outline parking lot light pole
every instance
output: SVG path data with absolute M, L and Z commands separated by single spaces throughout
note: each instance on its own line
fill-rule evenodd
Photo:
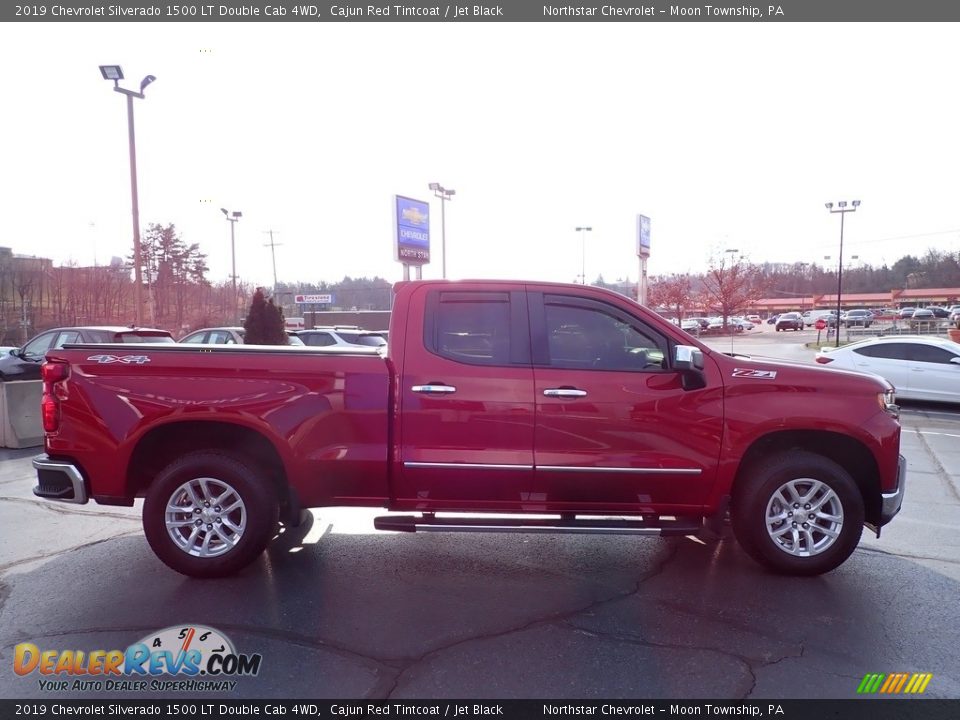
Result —
M 99 68 L 104 79 L 114 81 L 114 91 L 126 95 L 127 101 L 129 156 L 130 160 L 131 195 L 134 253 L 134 269 L 135 277 L 134 300 L 135 305 L 134 322 L 137 327 L 142 325 L 143 314 L 142 299 L 142 267 L 137 178 L 135 136 L 133 102 L 134 98 L 144 99 L 143 90 L 156 79 L 155 75 L 146 75 L 141 82 L 139 92 L 119 87 L 119 80 L 125 79 L 120 65 L 101 65 Z
M 231 236 L 231 250 L 232 266 L 231 277 L 232 281 L 233 303 L 232 313 L 235 317 L 237 313 L 237 279 L 235 263 L 235 224 L 242 216 L 242 211 L 230 211 L 221 207 L 221 211 L 224 215 L 227 221 L 230 222 Z
M 839 201 L 835 210 L 833 202 L 824 203 L 826 208 L 830 213 L 841 213 L 841 218 L 840 241 L 838 261 L 838 282 L 836 316 L 836 330 L 835 347 L 839 347 L 839 337 L 842 289 L 843 249 L 844 217 L 847 212 L 855 212 L 860 203 L 858 199 L 849 204 L 853 207 L 847 207 L 848 203 L 845 201 Z
M 435 196 L 441 200 L 441 218 L 442 228 L 441 232 L 442 252 L 442 278 L 446 280 L 446 256 L 445 233 L 445 203 L 453 198 L 451 197 L 456 194 L 455 190 L 442 187 L 439 183 L 430 183 L 428 188 L 434 192 Z
M 585 266 L 585 232 L 592 232 L 592 227 L 586 226 L 579 226 L 574 229 L 580 233 L 582 245 L 582 262 L 581 281 L 583 285 L 586 285 Z

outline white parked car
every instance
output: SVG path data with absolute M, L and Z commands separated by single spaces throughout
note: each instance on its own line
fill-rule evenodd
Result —
M 220 327 L 218 328 L 205 328 L 194 332 L 179 340 L 180 343 L 195 344 L 243 344 L 245 332 L 244 327 Z M 301 346 L 305 344 L 291 331 L 287 332 L 290 345 Z
M 317 326 L 308 330 L 297 331 L 296 335 L 303 343 L 309 346 L 319 346 L 323 347 L 336 346 L 350 347 L 363 346 L 382 348 L 386 346 L 387 342 L 379 332 L 364 330 L 355 326 Z
M 830 367 L 872 373 L 882 377 L 894 385 L 897 398 L 949 402 L 960 402 L 960 344 L 941 337 L 904 335 L 872 338 L 837 348 L 824 348 L 816 356 L 816 362 Z

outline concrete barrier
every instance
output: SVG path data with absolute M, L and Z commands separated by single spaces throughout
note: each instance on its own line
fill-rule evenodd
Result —
M 42 380 L 37 380 L 0 382 L 0 446 L 8 448 L 23 448 L 43 445 L 43 436 L 41 412 Z

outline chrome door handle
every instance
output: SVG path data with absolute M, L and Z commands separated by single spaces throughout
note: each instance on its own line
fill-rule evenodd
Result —
M 452 386 L 441 384 L 429 384 L 427 385 L 416 385 L 411 388 L 412 392 L 419 393 L 435 393 L 448 394 L 456 392 L 456 388 Z
M 573 398 L 586 396 L 587 392 L 582 390 L 570 388 L 551 388 L 543 390 L 543 395 L 550 397 Z

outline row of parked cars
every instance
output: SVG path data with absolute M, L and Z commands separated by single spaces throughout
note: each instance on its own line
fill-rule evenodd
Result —
M 722 317 L 691 317 L 683 320 L 678 324 L 682 329 L 693 334 L 697 334 L 722 331 L 724 326 Z M 727 329 L 736 332 L 742 332 L 751 330 L 762 321 L 758 315 L 727 317 Z M 677 324 L 676 320 L 671 321 Z
M 0 357 L 0 381 L 13 380 L 31 380 L 40 378 L 40 366 L 48 350 L 60 348 L 68 344 L 138 343 L 173 344 L 177 342 L 168 331 L 159 329 L 115 326 L 85 326 L 53 329 L 41 332 L 22 347 L 8 348 Z M 289 344 L 303 346 L 353 348 L 358 346 L 381 347 L 386 345 L 387 331 L 367 331 L 355 326 L 324 326 L 310 329 L 288 332 Z M 179 342 L 193 344 L 243 344 L 245 331 L 243 327 L 218 327 L 197 330 L 182 338 Z
M 853 309 L 841 312 L 839 318 L 840 325 L 845 328 L 858 327 L 868 328 L 875 322 L 881 319 L 906 320 L 912 326 L 918 327 L 925 323 L 933 323 L 946 318 L 950 324 L 960 328 L 960 304 L 949 308 L 936 307 L 920 308 L 909 307 L 898 310 L 889 308 L 873 309 Z M 792 312 L 771 316 L 766 322 L 775 325 L 777 331 L 786 330 L 801 330 L 815 325 L 818 319 L 823 319 L 831 329 L 837 325 L 837 310 L 811 310 L 802 313 Z

